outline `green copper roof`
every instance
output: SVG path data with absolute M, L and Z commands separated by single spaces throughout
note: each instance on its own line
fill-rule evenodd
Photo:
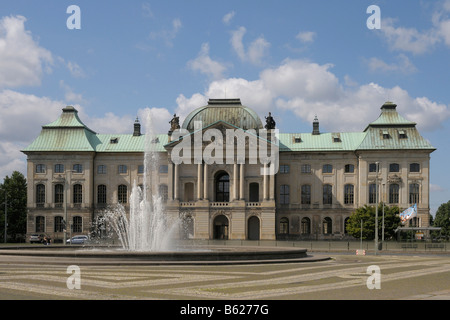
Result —
M 244 130 L 253 129 L 260 129 L 264 127 L 261 120 L 254 110 L 242 105 L 240 99 L 210 99 L 207 106 L 200 107 L 191 112 L 186 118 L 183 123 L 182 128 L 186 129 L 190 131 L 194 130 L 194 121 L 202 121 L 202 127 L 205 127 L 219 120 L 222 120 Z
M 295 134 L 291 133 L 279 133 L 280 145 L 280 152 L 285 151 L 351 151 L 356 150 L 363 140 L 366 134 L 363 132 L 355 132 L 351 133 L 322 133 L 314 136 L 312 133 L 299 133 Z

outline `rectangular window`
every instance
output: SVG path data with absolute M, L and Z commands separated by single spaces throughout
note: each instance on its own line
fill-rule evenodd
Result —
M 279 168 L 279 172 L 281 173 L 285 173 L 285 174 L 289 173 L 289 165 L 280 165 Z
M 119 164 L 118 169 L 119 174 L 126 174 L 127 172 L 127 166 L 125 165 L 120 165 Z
M 139 165 L 138 168 L 138 174 L 143 174 L 144 172 L 144 165 Z
M 75 164 L 74 163 L 73 168 L 74 173 L 83 173 L 83 166 L 80 164 Z
M 302 166 L 301 164 L 301 173 L 311 173 L 311 165 L 307 164 L 303 164 Z
M 411 163 L 410 166 L 410 172 L 420 172 L 420 164 L 418 163 Z
M 330 164 L 326 164 L 324 165 L 323 166 L 322 173 L 332 173 L 333 171 L 333 166 Z
M 333 186 L 327 184 L 323 185 L 323 204 L 326 205 L 331 205 L 332 203 L 332 187 Z
M 36 173 L 45 173 L 46 171 L 46 166 L 43 164 L 37 164 L 36 167 Z
M 100 174 L 106 174 L 106 165 L 98 165 L 97 169 L 97 173 Z
M 369 203 L 372 204 L 376 203 L 377 202 L 376 195 L 376 184 L 370 184 L 369 187 Z
M 280 188 L 280 204 L 289 204 L 289 197 L 290 193 L 289 189 L 289 185 L 281 185 Z
M 62 164 L 55 164 L 54 169 L 54 173 L 64 173 L 64 165 Z
M 375 163 L 370 163 L 369 166 L 369 172 L 377 172 L 377 164 Z M 379 170 L 379 165 L 378 167 L 378 172 Z
M 168 173 L 168 166 L 166 165 L 161 165 L 159 168 L 159 173 Z
M 412 204 L 418 204 L 419 202 L 419 184 L 413 183 L 414 184 L 409 184 L 409 203 Z
M 352 164 L 349 164 L 345 165 L 345 173 L 354 173 L 354 165 Z
M 353 204 L 354 202 L 354 186 L 350 184 L 348 184 L 344 186 L 344 204 Z
M 399 185 L 397 184 L 391 184 L 389 187 L 389 203 L 399 203 Z
M 399 164 L 395 163 L 391 163 L 389 166 L 389 172 L 398 172 L 400 171 L 400 167 Z
M 82 217 L 78 216 L 74 216 L 73 219 L 73 232 L 76 233 L 81 233 L 82 231 Z

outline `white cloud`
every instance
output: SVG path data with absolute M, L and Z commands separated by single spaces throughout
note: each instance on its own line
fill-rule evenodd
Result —
M 0 21 L 0 88 L 11 88 L 23 86 L 33 86 L 40 85 L 42 76 L 44 72 L 50 72 L 50 67 L 53 62 L 52 54 L 47 50 L 41 47 L 32 37 L 31 33 L 25 29 L 26 18 L 22 16 L 3 17 Z
M 329 64 L 321 65 L 303 60 L 293 60 L 287 59 L 277 68 L 268 68 L 260 73 L 259 79 L 251 81 L 240 78 L 230 78 L 211 82 L 203 94 L 197 93 L 190 98 L 180 95 L 177 99 L 178 109 L 183 116 L 194 109 L 206 104 L 207 98 L 223 98 L 226 91 L 227 98 L 241 98 L 242 103 L 255 110 L 262 118 L 270 110 L 276 116 L 276 110 L 290 110 L 299 118 L 310 123 L 317 114 L 321 124 L 322 131 L 361 131 L 371 122 L 377 119 L 380 113 L 380 107 L 388 98 L 396 103 L 398 112 L 409 120 L 417 122 L 419 130 L 434 130 L 444 121 L 450 118 L 450 110 L 449 106 L 432 101 L 425 97 L 414 98 L 405 90 L 397 86 L 392 88 L 386 88 L 374 83 L 348 86 L 340 81 L 330 70 L 333 66 Z
M 151 32 L 149 36 L 150 39 L 155 40 L 159 39 L 163 40 L 165 44 L 169 47 L 173 47 L 173 41 L 176 37 L 179 31 L 182 27 L 182 23 L 180 19 L 177 18 L 172 20 L 172 24 L 171 29 L 164 29 L 159 31 Z
M 212 60 L 209 55 L 209 43 L 203 43 L 201 49 L 198 55 L 195 59 L 191 60 L 187 63 L 188 67 L 194 71 L 198 71 L 209 76 L 214 79 L 218 79 L 222 78 L 224 73 L 226 69 L 225 65 L 217 61 Z
M 85 74 L 83 70 L 77 63 L 69 61 L 67 64 L 67 68 L 68 68 L 72 76 L 76 78 L 80 78 L 85 77 Z
M 311 42 L 313 42 L 316 36 L 316 33 L 311 31 L 305 31 L 303 32 L 299 32 L 296 37 L 299 40 L 304 43 Z
M 230 12 L 225 15 L 224 16 L 222 20 L 225 25 L 231 24 L 230 23 L 233 18 L 234 18 L 235 14 L 235 13 L 236 12 L 232 11 Z
M 71 87 L 64 82 L 64 80 L 60 80 L 60 88 L 62 88 L 65 92 L 65 97 L 66 103 L 70 104 L 77 103 L 84 103 L 85 101 L 82 96 L 82 94 L 75 93 Z
M 374 72 L 389 73 L 394 73 L 411 74 L 417 72 L 417 69 L 407 56 L 401 53 L 397 58 L 397 63 L 392 63 L 390 64 L 378 58 L 374 57 L 370 58 L 367 63 L 370 71 Z
M 245 62 L 247 61 L 251 63 L 256 65 L 260 65 L 263 61 L 264 57 L 268 54 L 268 48 L 270 47 L 270 43 L 262 36 L 259 37 L 252 42 L 249 46 L 247 52 L 243 42 L 243 38 L 246 33 L 246 27 L 241 27 L 236 30 L 232 32 L 232 35 L 230 41 L 233 49 L 240 59 L 240 60 Z

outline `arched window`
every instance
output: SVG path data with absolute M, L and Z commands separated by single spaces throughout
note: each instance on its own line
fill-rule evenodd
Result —
M 43 208 L 45 201 L 45 185 L 43 184 L 39 184 L 37 185 L 36 186 L 36 202 L 37 206 L 42 206 Z
M 331 205 L 332 203 L 332 186 L 328 184 L 324 184 L 323 187 L 323 204 L 326 205 Z
M 327 217 L 326 216 L 323 220 L 322 225 L 323 230 L 323 234 L 332 234 L 332 222 L 331 218 Z
M 45 232 L 45 217 L 43 216 L 36 216 L 35 232 Z
M 389 187 L 389 203 L 399 203 L 399 185 L 397 184 L 391 184 Z
M 81 233 L 82 231 L 82 217 L 80 216 L 74 216 L 73 219 L 73 227 L 72 231 L 75 233 Z
M 119 185 L 118 188 L 118 202 L 121 203 L 126 204 L 128 201 L 127 190 L 127 186 L 125 185 Z
M 280 226 L 279 233 L 282 234 L 288 234 L 289 232 L 289 222 L 288 218 L 284 217 L 280 219 L 280 223 L 279 228 Z
M 98 185 L 97 190 L 97 203 L 100 205 L 105 205 L 107 202 L 107 195 L 106 193 L 107 189 L 106 185 Z
M 64 200 L 64 185 L 62 184 L 56 184 L 54 187 L 54 202 L 57 206 L 61 206 L 63 204 Z
M 354 185 L 350 184 L 346 184 L 344 187 L 344 204 L 353 204 L 354 202 Z
M 305 204 L 307 205 L 311 204 L 311 185 L 302 185 L 301 188 L 301 204 Z
M 229 186 L 230 182 L 229 175 L 225 172 L 224 172 L 217 174 L 215 188 L 216 186 L 216 201 L 219 202 L 229 202 Z
M 301 233 L 304 234 L 310 234 L 311 232 L 311 222 L 309 218 L 307 217 L 303 217 L 301 221 Z
M 411 183 L 413 184 L 409 184 L 409 203 L 412 204 L 418 204 L 419 202 L 419 188 L 420 188 L 419 184 L 415 183 Z
M 82 189 L 82 185 L 80 184 L 75 184 L 73 187 L 73 203 L 76 204 L 81 204 L 82 202 L 82 193 L 83 195 Z

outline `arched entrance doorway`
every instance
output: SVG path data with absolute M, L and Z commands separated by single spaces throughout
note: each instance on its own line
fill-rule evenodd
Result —
M 215 218 L 213 224 L 213 239 L 228 240 L 229 224 L 228 218 L 224 215 L 221 214 L 216 217 Z
M 260 220 L 258 217 L 254 216 L 253 216 L 248 219 L 248 240 L 259 240 L 260 238 Z

